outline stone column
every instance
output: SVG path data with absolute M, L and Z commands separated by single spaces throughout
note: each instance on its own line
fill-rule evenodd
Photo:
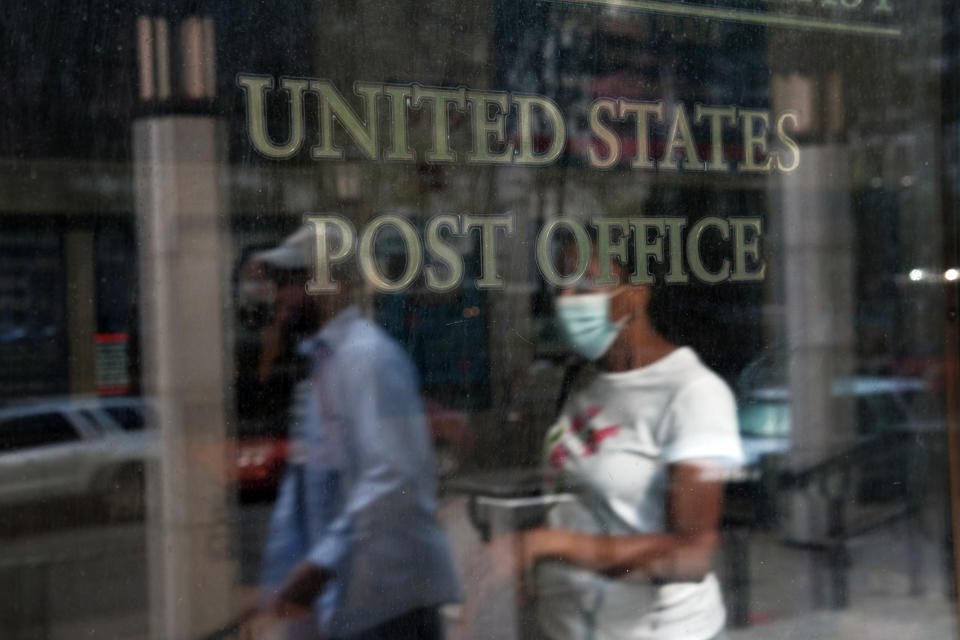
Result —
M 213 95 L 212 18 L 187 17 L 169 25 L 165 18 L 142 18 L 138 24 L 141 90 L 146 105 L 164 105 L 156 114 L 137 119 L 133 129 L 134 175 L 140 273 L 140 332 L 144 394 L 150 404 L 149 423 L 154 440 L 147 466 L 147 534 L 151 639 L 174 640 L 200 637 L 226 624 L 235 613 L 232 600 L 238 568 L 229 551 L 231 490 L 228 480 L 227 429 L 232 404 L 228 388 L 231 366 L 227 227 L 223 218 L 220 173 L 226 157 L 222 125 L 213 115 L 181 115 L 177 105 L 189 104 L 193 113 L 210 113 Z M 179 47 L 180 77 L 170 77 L 169 47 Z
M 836 381 L 851 374 L 854 362 L 854 259 L 850 197 L 849 156 L 845 145 L 823 144 L 801 147 L 802 161 L 797 171 L 782 178 L 777 196 L 783 228 L 782 268 L 784 273 L 787 343 L 788 386 L 792 404 L 791 465 L 802 468 L 823 460 L 850 443 L 856 432 L 851 399 L 836 396 L 832 391 Z M 814 492 L 795 495 L 791 505 L 789 534 L 802 540 L 825 533 L 826 506 Z

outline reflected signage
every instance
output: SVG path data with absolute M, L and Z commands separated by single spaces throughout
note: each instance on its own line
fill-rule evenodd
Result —
M 761 25 L 769 27 L 780 27 L 841 33 L 893 37 L 901 36 L 900 26 L 888 24 L 895 13 L 895 0 L 766 0 L 748 3 L 738 0 L 579 0 L 575 3 L 568 0 L 549 0 L 556 2 L 604 6 L 637 10 L 671 16 L 710 19 Z

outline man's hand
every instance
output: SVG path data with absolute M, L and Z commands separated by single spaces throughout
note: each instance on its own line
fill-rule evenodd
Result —
M 310 614 L 313 601 L 321 591 L 328 577 L 322 569 L 309 563 L 301 563 L 290 572 L 284 585 L 267 599 L 267 595 L 257 591 L 246 594 L 237 619 L 239 624 L 237 634 L 238 640 L 279 640 L 288 637 L 288 626 L 293 620 Z
M 309 614 L 314 601 L 319 596 L 330 577 L 329 573 L 320 567 L 308 562 L 302 562 L 291 571 L 284 584 L 270 603 L 267 610 L 273 615 L 280 618 L 302 617 Z

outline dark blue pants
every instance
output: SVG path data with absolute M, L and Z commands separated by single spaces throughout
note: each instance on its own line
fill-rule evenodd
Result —
M 437 608 L 430 607 L 415 610 L 401 615 L 364 632 L 337 639 L 340 640 L 443 640 L 443 623 Z

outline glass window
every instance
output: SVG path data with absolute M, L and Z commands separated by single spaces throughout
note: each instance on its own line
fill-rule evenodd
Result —
M 0 49 L 0 329 L 0 523 L 0 625 L 6 637 L 212 638 L 217 637 L 562 638 L 743 639 L 804 633 L 822 638 L 947 637 L 956 633 L 959 467 L 957 463 L 960 122 L 960 13 L 941 0 L 416 0 L 182 2 L 57 4 L 42 1 L 3 8 Z
M 74 428 L 65 417 L 57 413 L 45 413 L 8 419 L 0 422 L 0 448 L 7 450 L 25 449 L 77 440 L 79 436 Z
M 143 411 L 137 408 L 126 406 L 106 406 L 103 410 L 126 431 L 135 431 L 142 430 L 145 425 L 145 421 Z

